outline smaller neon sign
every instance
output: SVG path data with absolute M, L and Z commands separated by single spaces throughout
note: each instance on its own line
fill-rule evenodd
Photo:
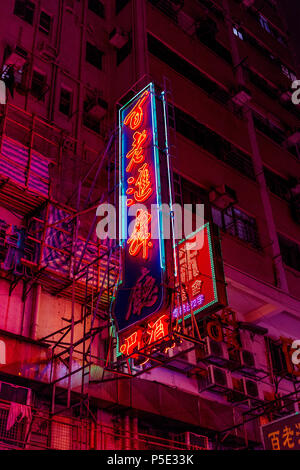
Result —
M 146 349 L 151 351 L 152 342 L 149 338 L 159 339 L 166 343 L 164 351 L 174 347 L 172 332 L 183 319 L 187 321 L 192 313 L 202 317 L 227 305 L 226 291 L 222 263 L 220 258 L 216 259 L 216 237 L 211 237 L 211 226 L 207 223 L 178 244 L 179 257 L 176 292 L 179 292 L 179 283 L 181 287 L 181 296 L 175 296 L 175 305 L 171 311 L 161 312 L 161 317 L 157 318 L 153 324 L 151 320 L 146 324 L 136 326 L 128 332 L 119 334 L 118 341 L 119 346 L 118 355 L 130 356 L 138 359 L 138 351 Z M 227 324 L 236 325 L 235 319 L 229 320 L 232 311 L 224 309 L 222 313 L 222 320 Z M 156 325 L 161 337 L 151 335 L 151 328 Z M 162 323 L 158 329 L 157 323 L 159 319 Z M 150 296 L 147 301 L 152 301 Z M 226 335 L 231 334 L 227 331 Z

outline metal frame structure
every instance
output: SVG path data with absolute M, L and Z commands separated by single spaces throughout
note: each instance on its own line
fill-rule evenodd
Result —
M 147 366 L 137 371 L 132 369 L 132 357 L 137 353 L 132 353 L 129 357 L 117 359 L 115 354 L 116 340 L 112 333 L 114 327 L 113 314 L 113 303 L 120 265 L 119 249 L 116 241 L 93 244 L 92 237 L 96 224 L 95 210 L 101 202 L 113 202 L 116 207 L 117 189 L 118 146 L 116 140 L 117 130 L 113 131 L 108 140 L 105 151 L 99 155 L 88 149 L 96 157 L 92 166 L 86 175 L 80 180 L 77 191 L 73 193 L 71 200 L 76 199 L 75 208 L 60 205 L 51 198 L 51 190 L 47 196 L 28 189 L 30 175 L 33 149 L 43 153 L 36 142 L 44 142 L 47 147 L 55 148 L 53 162 L 61 167 L 63 137 L 61 131 L 25 113 L 27 121 L 31 123 L 27 127 L 22 125 L 20 116 L 24 111 L 7 104 L 2 117 L 1 145 L 5 136 L 28 144 L 29 165 L 25 169 L 25 189 L 9 178 L 0 178 L 0 203 L 7 207 L 17 210 L 26 219 L 28 227 L 35 227 L 30 232 L 29 241 L 37 245 L 39 256 L 32 260 L 21 258 L 22 265 L 30 271 L 30 276 L 16 276 L 10 271 L 4 276 L 10 283 L 10 295 L 18 282 L 23 281 L 23 302 L 35 285 L 42 282 L 47 292 L 67 298 L 71 301 L 70 317 L 65 319 L 68 324 L 40 339 L 41 342 L 49 344 L 52 350 L 50 385 L 52 394 L 51 405 L 51 416 L 78 405 L 82 416 L 89 414 L 96 420 L 89 406 L 88 383 L 100 383 L 127 378 L 139 377 L 153 368 L 162 367 L 179 371 L 173 363 L 187 352 L 204 346 L 197 321 L 190 304 L 191 318 L 189 325 L 185 324 L 184 317 L 179 328 L 177 323 L 166 337 L 139 350 L 138 354 L 150 361 Z M 223 431 L 219 435 L 222 441 L 235 429 L 265 413 L 271 402 L 269 402 L 253 408 L 243 414 L 243 422 Z M 72 241 L 70 248 L 52 246 L 47 238 L 48 230 L 55 230 L 60 234 L 66 232 L 63 224 L 69 224 L 73 227 L 67 235 Z M 63 275 L 52 269 L 48 254 L 52 250 L 68 259 L 68 273 Z M 182 306 L 182 285 L 179 274 L 179 286 L 168 286 L 170 293 L 170 312 L 176 299 Z M 186 341 L 187 347 L 171 356 L 161 353 L 166 341 L 179 345 Z M 79 235 L 80 218 L 90 216 L 90 226 L 87 237 L 83 240 Z M 106 338 L 106 350 L 101 358 L 92 352 L 97 338 Z M 107 168 L 107 187 L 100 197 L 94 195 L 98 188 L 97 181 Z M 87 197 L 82 202 L 82 186 L 94 171 L 94 175 Z M 170 113 L 174 118 L 174 109 L 171 91 L 167 89 L 168 84 L 165 80 L 164 91 L 167 98 Z M 190 375 L 202 375 L 205 371 L 204 367 L 191 364 Z M 91 245 L 97 249 L 97 254 L 89 263 L 84 259 Z M 94 364 L 101 370 L 101 378 L 93 379 L 91 371 Z M 74 394 L 72 381 L 74 376 L 80 376 L 80 385 Z M 65 373 L 58 377 L 54 375 L 58 363 L 65 367 Z M 57 208 L 59 216 L 54 221 L 49 218 L 52 206 Z M 76 320 L 75 309 L 76 301 L 82 305 L 81 317 Z M 170 153 L 172 158 L 175 146 L 172 141 L 169 147 L 160 150 Z M 74 367 L 74 360 L 77 356 L 81 358 L 79 367 Z M 38 131 L 44 124 L 49 133 Z M 296 402 L 298 389 L 288 396 L 295 396 Z M 169 184 L 174 195 L 173 179 Z M 134 84 L 132 91 L 136 91 L 138 84 Z M 81 249 L 78 255 L 79 240 L 81 244 Z M 78 148 L 78 143 L 74 141 L 74 148 Z M 256 409 L 261 410 L 260 414 L 256 414 Z M 176 136 L 175 127 L 172 133 Z

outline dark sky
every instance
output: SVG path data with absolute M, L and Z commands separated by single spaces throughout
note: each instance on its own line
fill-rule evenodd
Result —
M 289 30 L 290 34 L 291 34 L 295 49 L 297 54 L 298 60 L 298 66 L 300 63 L 300 0 L 280 0 L 281 6 L 285 13 L 288 22 Z

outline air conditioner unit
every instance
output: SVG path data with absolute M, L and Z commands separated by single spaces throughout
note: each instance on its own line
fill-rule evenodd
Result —
M 19 403 L 25 405 L 31 405 L 32 401 L 32 392 L 29 388 L 0 381 L 0 399 L 11 402 Z
M 182 29 L 188 34 L 192 36 L 195 32 L 196 30 L 196 26 L 194 18 L 184 12 L 185 11 L 180 10 L 177 15 L 177 18 L 178 26 Z
M 263 401 L 262 398 L 258 384 L 259 383 L 255 381 L 244 377 L 243 379 L 244 387 L 245 394 L 248 398 L 257 400 L 262 401 Z
M 255 0 L 242 0 L 243 4 L 247 7 L 252 7 L 250 6 L 254 5 Z
M 234 93 L 232 97 L 232 101 L 239 106 L 243 106 L 251 100 L 252 98 L 250 90 L 244 87 L 242 87 Z
M 24 49 L 19 46 L 17 46 L 12 50 L 10 51 L 5 60 L 5 64 L 3 64 L 7 67 L 13 66 L 16 70 L 21 69 L 25 64 L 28 58 L 28 54 L 27 53 Z
M 244 383 L 242 379 L 240 378 L 232 377 L 232 390 L 228 393 L 227 398 L 229 402 L 236 403 L 242 402 L 246 400 L 247 400 L 244 387 Z
M 300 196 L 300 179 L 292 178 L 291 185 L 290 183 L 291 188 L 291 192 L 294 198 Z
M 65 0 L 65 7 L 66 11 L 70 12 L 68 13 L 73 13 L 74 11 L 75 5 L 75 1 L 73 0 Z
M 298 130 L 293 133 L 293 134 L 289 136 L 287 140 L 287 144 L 288 146 L 292 146 L 296 145 L 300 143 L 300 131 Z
M 280 402 L 281 406 L 281 413 L 285 416 L 291 415 L 295 413 L 295 404 L 291 398 L 287 397 L 283 397 Z
M 86 102 L 85 103 L 84 108 L 84 112 L 89 113 L 89 116 L 90 115 L 95 118 L 100 119 L 106 114 L 108 107 L 108 103 L 102 98 L 101 93 L 102 92 L 97 92 L 95 96 L 90 96 Z
M 170 1 L 172 5 L 172 7 L 174 11 L 178 11 L 182 9 L 184 5 L 184 0 L 170 0 Z
M 195 363 L 194 346 L 190 343 L 184 340 L 181 344 L 173 348 L 168 351 L 169 358 L 173 358 L 168 361 L 169 366 L 184 373 L 188 373 L 195 367 Z
M 286 102 L 290 102 L 292 97 L 292 92 L 288 90 L 285 90 L 281 92 L 280 97 L 282 101 Z
M 208 391 L 219 394 L 225 394 L 229 392 L 232 388 L 231 377 L 228 371 L 212 365 L 209 365 L 207 369 L 207 373 L 202 375 L 198 378 L 199 392 Z
M 229 357 L 227 348 L 225 343 L 212 340 L 209 336 L 205 338 L 204 353 L 203 360 L 212 364 L 222 367 L 226 366 L 228 363 Z
M 239 362 L 233 370 L 237 370 L 241 373 L 250 376 L 256 376 L 261 370 L 256 367 L 255 359 L 255 355 L 251 352 L 243 349 L 239 351 Z
M 120 49 L 127 43 L 128 39 L 128 34 L 121 30 L 120 28 L 116 27 L 111 31 L 111 32 L 109 35 L 109 40 L 110 44 L 111 44 L 118 49 Z
M 175 434 L 174 437 L 174 441 L 179 442 L 185 443 L 186 444 L 188 449 L 191 450 L 208 450 L 209 448 L 209 444 L 208 437 L 190 432 L 183 432 L 185 433 Z
M 56 58 L 57 54 L 57 50 L 46 42 L 47 41 L 41 41 L 39 44 L 38 49 L 41 56 L 42 57 L 47 60 L 52 60 Z
M 209 194 L 209 199 L 212 204 L 219 208 L 223 210 L 227 208 L 231 205 L 236 203 L 237 201 L 236 191 L 225 184 L 222 185 L 217 187 L 211 190 Z

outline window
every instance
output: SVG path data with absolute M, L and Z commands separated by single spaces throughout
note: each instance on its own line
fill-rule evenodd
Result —
M 187 138 L 194 142 L 208 152 L 212 154 L 217 158 L 251 179 L 255 181 L 255 176 L 252 161 L 250 157 L 232 144 L 196 120 L 191 116 L 179 109 L 175 107 L 176 130 Z
M 88 42 L 86 44 L 86 61 L 94 66 L 100 70 L 102 70 L 102 62 L 103 52 L 101 51 L 95 46 Z
M 273 372 L 277 375 L 285 375 L 287 372 L 287 366 L 285 357 L 282 349 L 282 345 L 270 339 L 268 340 L 270 353 Z
M 238 26 L 233 26 L 233 32 L 235 35 L 236 36 L 240 39 L 242 40 L 244 39 L 242 31 L 240 30 Z
M 100 132 L 100 118 L 95 116 L 90 113 L 90 101 L 91 100 L 87 99 L 84 101 L 83 110 L 83 125 L 93 131 L 99 134 Z
M 29 1 L 25 0 L 16 0 L 15 3 L 14 10 L 14 14 L 19 17 L 21 18 L 28 23 L 32 25 L 33 23 L 35 7 L 35 4 Z
M 61 89 L 59 107 L 59 111 L 67 116 L 70 116 L 72 109 L 72 93 L 71 91 L 67 89 L 62 87 Z
M 98 0 L 89 0 L 88 3 L 88 8 L 97 15 L 102 18 L 106 17 L 105 16 L 105 11 L 104 6 L 102 2 Z
M 127 41 L 127 42 L 123 47 L 117 50 L 116 60 L 117 66 L 131 53 L 132 47 L 132 43 L 131 39 Z
M 198 69 L 184 59 L 179 56 L 158 40 L 148 33 L 148 49 L 150 53 L 165 63 L 174 70 L 189 80 L 204 91 L 212 98 L 221 103 L 226 105 L 230 99 L 230 95 L 226 90 L 210 79 Z
M 51 29 L 51 25 L 52 19 L 50 15 L 43 11 L 41 11 L 40 17 L 39 30 L 48 35 L 50 34 Z
M 278 99 L 278 90 L 267 81 L 260 75 L 256 73 L 256 72 L 249 68 L 247 70 L 250 81 L 258 88 L 261 90 L 271 98 L 274 99 Z
M 150 0 L 150 2 L 167 16 L 172 19 L 176 24 L 177 22 L 177 11 L 175 7 L 174 9 L 174 4 L 175 3 L 170 0 Z
M 216 39 L 216 35 L 218 30 L 216 23 L 212 19 L 208 17 L 200 20 L 197 25 L 196 32 L 197 39 L 229 64 L 232 65 L 232 57 L 230 51 L 226 48 Z
M 278 238 L 282 257 L 284 263 L 288 266 L 300 272 L 300 246 L 295 242 L 287 238 L 280 234 L 278 234 Z
M 129 3 L 129 0 L 116 0 L 116 15 L 118 15 L 121 10 Z
M 267 136 L 280 145 L 282 145 L 286 138 L 285 132 L 280 128 L 272 123 L 272 122 L 257 113 L 253 115 L 253 116 L 255 127 Z
M 270 191 L 274 194 L 278 196 L 282 199 L 288 201 L 290 201 L 290 196 L 291 198 L 289 185 L 287 180 L 276 173 L 265 167 L 264 170 L 265 177 L 267 185 Z
M 270 27 L 268 22 L 266 18 L 262 15 L 260 14 L 259 16 L 259 20 L 262 27 L 264 29 L 269 33 L 271 33 Z
M 289 68 L 282 64 L 281 65 L 281 69 L 284 74 L 285 75 L 292 81 L 298 80 L 297 79 L 297 78 L 294 72 L 292 72 Z
M 43 100 L 47 89 L 46 80 L 46 75 L 39 72 L 40 71 L 34 70 L 33 72 L 31 86 L 31 94 L 39 100 Z
M 257 225 L 255 219 L 236 207 L 231 207 L 223 211 L 213 206 L 212 207 L 212 215 L 214 223 L 220 227 L 224 232 L 228 233 L 249 244 L 255 248 L 259 250 L 260 246 Z

